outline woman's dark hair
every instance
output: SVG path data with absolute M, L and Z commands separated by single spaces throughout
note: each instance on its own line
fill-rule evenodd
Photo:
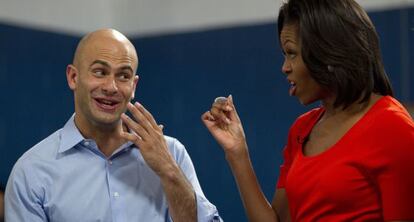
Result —
M 312 77 L 323 87 L 336 94 L 337 98 L 333 106 L 337 107 L 341 106 L 345 109 L 354 102 L 358 102 L 363 103 L 368 101 L 372 92 L 384 95 L 389 95 L 393 96 L 393 91 L 389 80 L 385 72 L 382 61 L 379 44 L 379 40 L 375 28 L 365 11 L 353 0 L 289 0 L 284 3 L 279 12 L 278 23 L 278 28 L 279 38 L 284 25 L 289 24 L 297 24 L 299 28 L 299 37 L 302 46 L 301 51 L 303 60 L 310 72 Z

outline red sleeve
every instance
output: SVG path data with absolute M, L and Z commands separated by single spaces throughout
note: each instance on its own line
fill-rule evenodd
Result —
M 393 115 L 388 115 L 381 119 L 381 125 L 377 129 L 377 137 L 379 149 L 370 161 L 375 166 L 374 171 L 375 178 L 379 188 L 383 209 L 384 220 L 388 221 L 393 220 L 414 220 L 414 124 L 412 120 L 407 114 L 399 112 L 394 112 Z
M 287 143 L 283 150 L 283 163 L 284 164 L 280 165 L 278 182 L 277 183 L 276 188 L 283 188 L 285 187 L 286 179 L 288 173 L 295 156 L 295 142 L 294 137 L 296 134 L 298 122 L 300 122 L 300 118 L 298 118 L 292 126 L 289 131 Z
M 277 183 L 277 187 L 278 189 L 286 187 L 285 186 L 285 185 L 287 174 L 290 168 L 291 164 L 293 160 L 291 149 L 291 146 L 288 145 L 284 147 L 283 154 L 284 163 L 280 166 L 278 182 Z

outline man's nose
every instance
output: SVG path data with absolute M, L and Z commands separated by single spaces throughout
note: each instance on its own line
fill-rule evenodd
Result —
M 117 83 L 115 77 L 108 75 L 107 78 L 106 78 L 102 88 L 104 92 L 109 94 L 113 94 L 117 93 L 118 89 Z

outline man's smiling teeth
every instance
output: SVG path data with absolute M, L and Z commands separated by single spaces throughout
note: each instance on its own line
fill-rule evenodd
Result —
M 112 101 L 102 99 L 98 99 L 98 102 L 108 105 L 113 105 L 117 103 Z

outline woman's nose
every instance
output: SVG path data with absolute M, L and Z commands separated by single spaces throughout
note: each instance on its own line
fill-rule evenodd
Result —
M 284 61 L 282 65 L 282 72 L 285 74 L 287 74 L 291 72 L 292 70 L 291 71 L 291 66 L 290 62 L 286 59 L 284 59 Z

